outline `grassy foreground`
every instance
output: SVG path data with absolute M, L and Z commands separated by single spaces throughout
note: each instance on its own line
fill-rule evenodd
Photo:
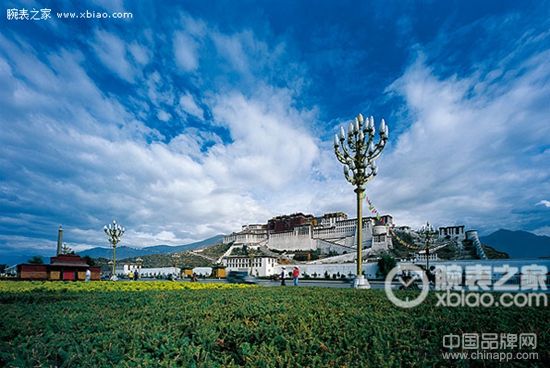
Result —
M 463 362 L 442 360 L 442 335 L 468 332 L 537 333 L 539 361 L 513 361 L 514 366 L 544 366 L 549 359 L 550 313 L 547 308 L 447 308 L 435 307 L 436 298 L 430 297 L 420 306 L 411 310 L 399 309 L 388 301 L 383 291 L 318 288 L 291 288 L 230 287 L 232 285 L 161 282 L 30 283 L 0 282 L 0 366 L 17 367 L 51 366 L 68 367 L 216 367 L 246 366 L 253 367 L 333 367 L 498 366 L 498 361 L 478 360 Z

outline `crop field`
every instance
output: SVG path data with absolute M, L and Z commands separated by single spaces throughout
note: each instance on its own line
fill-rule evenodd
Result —
M 499 362 L 490 360 L 452 361 L 442 359 L 442 337 L 446 334 L 460 334 L 464 332 L 534 333 L 538 336 L 539 361 L 511 361 L 512 366 L 549 366 L 550 313 L 547 308 L 451 308 L 435 307 L 436 298 L 431 296 L 420 306 L 409 310 L 397 308 L 388 301 L 383 291 L 321 288 L 266 288 L 213 284 L 165 282 L 94 282 L 90 283 L 0 282 L 0 366 L 17 367 L 228 367 L 238 366 L 259 367 L 322 367 L 499 366 Z

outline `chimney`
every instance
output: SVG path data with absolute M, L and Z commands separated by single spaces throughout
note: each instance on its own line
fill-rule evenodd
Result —
M 57 255 L 59 256 L 62 252 L 63 231 L 63 230 L 61 225 L 60 224 L 58 232 L 57 249 Z

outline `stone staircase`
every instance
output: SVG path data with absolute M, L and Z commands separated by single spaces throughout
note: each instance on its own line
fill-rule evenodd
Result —
M 332 251 L 342 254 L 345 252 L 348 253 L 356 252 L 356 248 L 325 239 L 316 239 L 317 241 L 317 249 L 319 249 L 325 253 L 329 253 Z
M 465 241 L 464 244 L 460 257 L 462 259 L 480 259 L 480 258 L 477 254 L 475 246 L 474 246 L 472 241 Z

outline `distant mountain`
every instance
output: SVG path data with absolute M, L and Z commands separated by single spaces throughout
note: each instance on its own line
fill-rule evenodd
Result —
M 40 250 L 30 248 L 30 249 L 25 248 L 23 249 L 0 249 L 0 264 L 7 264 L 10 266 L 15 265 L 20 263 L 24 263 L 34 256 L 42 256 L 45 263 L 49 263 L 49 257 L 55 256 L 55 252 L 45 251 L 42 249 L 38 249 Z
M 550 256 L 550 237 L 546 236 L 540 236 L 524 231 L 513 231 L 501 229 L 487 236 L 480 237 L 481 243 L 486 244 L 500 251 L 508 254 L 512 258 L 538 258 Z
M 155 254 L 165 254 L 174 253 L 203 248 L 215 244 L 220 243 L 223 239 L 223 235 L 216 235 L 216 236 L 197 242 L 184 245 L 173 246 L 163 245 L 159 245 L 140 248 L 135 248 L 124 246 L 117 247 L 116 251 L 117 259 L 129 258 Z M 93 258 L 97 258 L 101 257 L 110 259 L 112 256 L 112 248 L 100 247 L 97 247 L 78 252 L 79 255 L 84 256 L 89 256 Z

